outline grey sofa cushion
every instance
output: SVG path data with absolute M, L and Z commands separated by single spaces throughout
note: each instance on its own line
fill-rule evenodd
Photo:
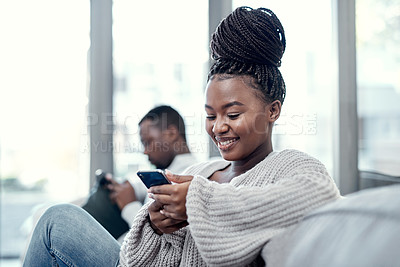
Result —
M 349 266 L 353 267 L 400 266 L 400 184 L 371 189 L 367 189 L 348 195 L 343 199 L 331 203 L 313 212 L 305 217 L 302 222 L 273 238 L 263 249 L 262 255 L 267 267 L 283 266 L 287 267 L 298 266 L 317 267 Z

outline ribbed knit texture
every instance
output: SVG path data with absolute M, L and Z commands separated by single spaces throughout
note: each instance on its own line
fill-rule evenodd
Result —
M 340 197 L 339 191 L 327 172 L 322 163 L 304 153 L 294 150 L 285 150 L 281 152 L 274 152 L 250 170 L 234 179 L 228 184 L 220 184 L 206 179 L 216 171 L 224 168 L 231 163 L 222 160 L 197 164 L 188 169 L 187 173 L 195 176 L 190 185 L 187 197 L 186 204 L 189 226 L 171 234 L 157 235 L 150 226 L 146 204 L 137 216 L 134 224 L 122 245 L 120 256 L 120 266 L 256 266 L 256 259 L 265 243 L 273 236 L 298 222 L 310 211 L 324 204 Z

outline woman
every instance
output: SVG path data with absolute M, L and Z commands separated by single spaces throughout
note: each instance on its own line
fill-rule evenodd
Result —
M 166 174 L 176 184 L 149 188 L 149 195 L 153 200 L 143 207 L 136 217 L 134 224 L 124 241 L 119 254 L 119 266 L 254 266 L 264 264 L 259 256 L 262 247 L 272 237 L 300 221 L 304 215 L 317 207 L 339 198 L 339 192 L 323 165 L 317 160 L 301 152 L 293 150 L 273 151 L 271 137 L 273 124 L 279 117 L 285 96 L 285 86 L 279 68 L 285 48 L 285 35 L 281 23 L 272 11 L 262 8 L 254 10 L 248 7 L 239 7 L 221 22 L 212 38 L 211 47 L 215 62 L 210 70 L 206 92 L 205 102 L 207 132 L 218 147 L 224 160 L 201 163 L 188 168 L 185 176 Z M 28 267 L 30 262 L 46 267 L 44 262 L 38 263 L 38 255 L 61 265 L 74 264 L 78 266 L 111 266 L 118 258 L 119 246 L 82 212 L 69 206 L 53 207 L 43 217 L 36 230 L 25 263 Z M 55 218 L 61 208 L 67 216 L 67 225 Z M 77 233 L 70 229 L 72 224 L 83 228 Z M 91 221 L 82 227 L 83 222 Z

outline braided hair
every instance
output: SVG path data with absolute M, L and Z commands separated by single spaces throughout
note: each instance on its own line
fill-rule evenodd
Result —
M 215 61 L 211 67 L 208 76 L 209 81 L 214 75 L 218 74 L 222 76 L 227 75 L 227 77 L 234 75 L 246 75 L 253 78 L 252 87 L 261 91 L 264 99 L 267 103 L 277 100 L 283 103 L 286 92 L 285 84 L 281 73 L 278 68 L 281 66 L 281 59 L 285 50 L 286 45 L 286 41 L 283 27 L 277 17 L 271 10 L 264 8 L 253 9 L 249 7 L 240 7 L 235 10 L 223 20 L 222 20 L 213 34 L 210 45 L 212 57 Z

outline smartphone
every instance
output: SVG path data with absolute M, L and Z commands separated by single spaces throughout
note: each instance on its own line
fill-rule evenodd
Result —
M 156 169 L 158 170 L 141 171 L 137 171 L 137 174 L 147 188 L 154 186 L 166 184 L 171 184 L 171 183 L 165 175 L 164 171 L 162 170 Z

